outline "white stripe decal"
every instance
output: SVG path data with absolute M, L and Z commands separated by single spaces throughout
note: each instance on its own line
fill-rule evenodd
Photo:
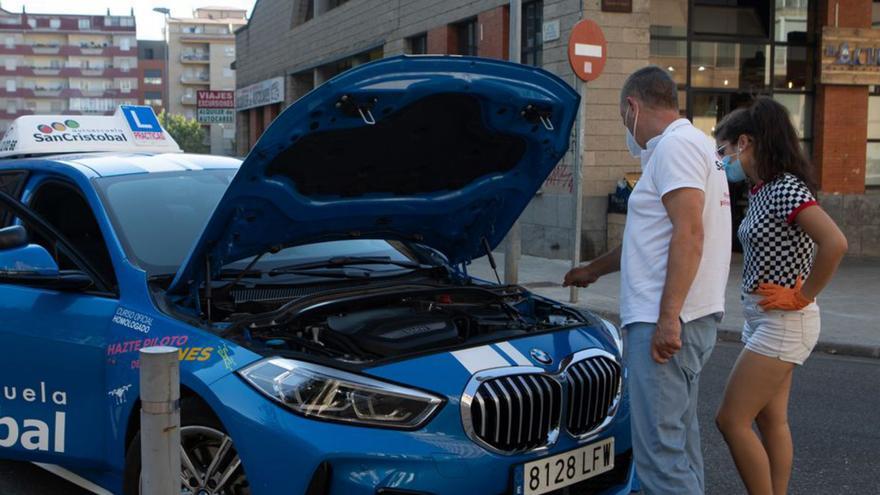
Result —
M 508 361 L 490 346 L 487 345 L 474 348 L 455 351 L 450 353 L 472 374 L 486 369 L 510 366 Z
M 504 354 L 518 365 L 525 366 L 531 366 L 534 364 L 518 350 L 508 342 L 501 342 L 496 344 L 495 344 L 499 349 Z
M 40 463 L 34 462 L 33 464 L 91 492 L 97 495 L 113 495 L 111 492 L 84 478 L 57 465 Z
M 578 56 L 594 57 L 601 58 L 602 56 L 602 45 L 596 45 L 576 43 L 575 46 L 575 55 Z

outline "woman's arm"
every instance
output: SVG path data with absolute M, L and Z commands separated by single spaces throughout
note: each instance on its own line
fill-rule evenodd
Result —
M 820 206 L 809 206 L 797 214 L 795 221 L 818 246 L 813 267 L 809 276 L 801 288 L 801 292 L 806 298 L 813 300 L 823 290 L 834 274 L 848 247 L 846 238 L 836 224 Z

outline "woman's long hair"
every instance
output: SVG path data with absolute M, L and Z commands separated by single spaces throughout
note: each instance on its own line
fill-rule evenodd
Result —
M 787 172 L 797 177 L 805 183 L 815 195 L 816 191 L 811 164 L 804 154 L 796 130 L 792 124 L 788 110 L 781 104 L 771 98 L 762 96 L 757 98 L 749 107 L 737 109 L 724 118 L 715 130 L 716 140 L 727 141 L 734 145 L 742 134 L 749 136 L 753 142 L 756 173 L 762 181 L 769 182 Z

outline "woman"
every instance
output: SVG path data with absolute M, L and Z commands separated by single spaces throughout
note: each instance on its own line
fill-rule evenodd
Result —
M 742 337 L 745 347 L 732 370 L 716 420 L 749 494 L 786 494 L 792 466 L 793 448 L 787 417 L 787 409 L 793 369 L 804 362 L 817 342 L 820 329 L 819 308 L 814 300 L 832 277 L 847 248 L 847 241 L 835 223 L 816 202 L 809 164 L 801 150 L 797 135 L 785 106 L 762 96 L 749 107 L 734 111 L 721 122 L 716 131 L 716 139 L 728 179 L 733 182 L 748 180 L 752 186 L 747 213 L 737 232 L 744 250 L 743 301 L 745 322 Z M 761 438 L 752 429 L 753 422 L 757 423 Z

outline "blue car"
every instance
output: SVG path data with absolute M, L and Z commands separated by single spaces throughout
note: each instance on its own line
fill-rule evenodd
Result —
M 353 68 L 319 87 L 284 110 L 244 160 L 179 153 L 148 107 L 122 107 L 114 117 L 28 117 L 14 124 L 0 144 L 0 446 L 1 458 L 32 461 L 98 493 L 139 493 L 139 349 L 160 344 L 180 348 L 182 495 L 629 494 L 634 475 L 621 336 L 615 326 L 593 314 L 535 295 L 522 287 L 468 276 L 469 261 L 491 253 L 566 152 L 580 98 L 564 81 L 538 68 L 476 58 L 427 56 L 390 58 Z

